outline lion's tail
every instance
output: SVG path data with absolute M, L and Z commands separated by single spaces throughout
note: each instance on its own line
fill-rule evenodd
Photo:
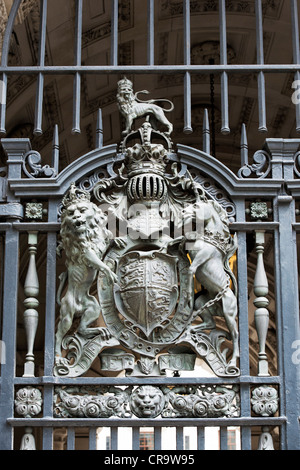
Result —
M 56 300 L 58 305 L 61 306 L 61 295 L 67 279 L 68 275 L 68 273 L 66 272 L 64 272 L 59 275 L 60 282 L 57 293 Z
M 233 238 L 231 238 L 230 242 L 231 240 L 230 246 L 226 254 L 226 257 L 224 263 L 224 268 L 227 273 L 229 276 L 232 282 L 233 289 L 232 289 L 235 295 L 237 295 L 237 290 L 238 290 L 237 286 L 237 282 L 235 276 L 232 271 L 229 262 L 230 258 L 233 256 L 236 251 L 237 247 L 237 235 L 235 234 Z
M 170 104 L 170 108 L 168 109 L 162 108 L 164 112 L 172 112 L 174 109 L 174 105 L 170 100 L 164 99 L 155 99 L 157 100 L 153 100 L 153 102 L 166 102 Z

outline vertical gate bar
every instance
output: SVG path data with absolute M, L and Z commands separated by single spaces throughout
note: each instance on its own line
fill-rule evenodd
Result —
M 45 329 L 45 346 L 44 369 L 44 376 L 52 376 L 53 371 L 54 349 L 55 320 L 56 298 L 56 257 L 57 233 L 48 233 L 47 238 L 47 255 L 46 278 L 46 286 L 47 284 L 46 296 Z
M 185 72 L 184 83 L 184 127 L 183 131 L 185 134 L 189 134 L 193 132 L 192 126 L 191 123 L 191 77 L 189 72 Z
M 110 449 L 113 450 L 118 450 L 118 428 L 117 426 L 113 426 L 110 428 L 111 438 L 111 442 Z
M 295 200 L 291 197 L 283 197 L 279 194 L 274 200 L 273 207 L 274 215 L 274 219 L 279 222 L 279 230 L 275 232 L 275 244 L 274 248 L 275 258 L 275 285 L 277 313 L 277 329 L 278 333 L 277 342 L 277 353 L 279 357 L 278 367 L 280 376 L 284 378 L 281 383 L 280 390 L 280 413 L 287 417 L 287 422 L 281 427 L 281 450 L 296 450 L 300 448 L 299 416 L 299 406 L 300 398 L 298 393 L 294 392 L 300 388 L 300 377 L 299 364 L 293 360 L 292 354 L 294 341 L 299 341 L 300 336 L 299 315 L 299 305 L 297 259 L 297 247 L 294 233 L 292 226 L 295 221 Z M 290 260 L 294 260 L 293 266 L 290 265 Z
M 161 450 L 161 444 L 162 432 L 162 428 L 160 427 L 155 427 L 154 430 L 154 450 Z
M 46 282 L 46 300 L 45 323 L 45 343 L 44 366 L 44 376 L 53 376 L 55 325 L 56 291 L 56 256 L 57 234 L 50 231 L 47 235 L 47 247 Z M 44 384 L 43 409 L 44 417 L 53 417 L 53 384 Z M 53 427 L 43 429 L 43 450 L 52 450 L 53 446 Z M 58 206 L 58 201 L 54 200 L 49 200 L 48 209 L 48 222 L 57 222 Z
M 81 94 L 81 76 L 79 72 L 76 72 L 74 77 L 73 90 L 73 122 L 72 133 L 75 134 L 79 134 L 81 133 L 80 122 L 80 112 L 81 104 L 80 106 Z
M 238 232 L 238 248 L 237 252 L 238 290 L 238 307 L 240 346 L 240 367 L 241 375 L 249 376 L 249 332 L 248 309 L 248 285 L 247 262 L 247 245 L 246 232 Z M 245 222 L 245 201 L 242 199 L 235 199 L 236 215 L 236 220 L 240 222 Z
M 241 450 L 250 450 L 252 449 L 251 440 L 251 427 L 249 426 L 245 426 L 241 427 Z
M 97 115 L 96 141 L 96 144 L 95 148 L 98 149 L 102 148 L 103 146 L 103 124 L 102 115 L 102 111 L 99 107 Z
M 238 239 L 237 262 L 238 274 L 238 301 L 239 323 L 240 349 L 240 367 L 241 375 L 248 376 L 250 372 L 249 355 L 249 330 L 248 307 L 248 284 L 247 261 L 247 240 L 245 232 L 238 232 Z M 249 384 L 240 384 L 241 417 L 247 417 L 251 416 Z M 251 449 L 251 428 L 242 426 L 241 431 L 241 445 L 243 450 Z M 236 220 L 240 222 L 245 222 L 245 203 L 244 199 L 235 199 L 236 215 Z
M 57 123 L 54 127 L 53 139 L 52 148 L 52 166 L 55 170 L 57 175 L 59 172 L 59 134 L 58 127 Z
M 177 426 L 176 429 L 176 450 L 184 450 L 184 428 L 181 426 Z
M 76 0 L 76 17 L 75 38 L 75 65 L 81 66 L 81 58 L 82 52 L 81 54 L 82 46 L 82 13 L 83 15 L 82 8 L 83 6 L 82 1 L 84 0 Z
M 300 60 L 299 37 L 299 32 L 298 9 L 298 4 L 297 0 L 291 0 L 291 16 L 292 30 L 293 52 L 293 60 L 295 64 L 300 64 Z M 296 129 L 298 133 L 300 130 L 300 103 L 295 101 L 296 121 Z M 299 71 L 297 71 L 294 78 L 299 84 L 300 76 Z
M 35 118 L 34 135 L 41 135 L 43 131 L 42 130 L 42 117 L 43 103 L 44 81 L 44 75 L 41 73 L 39 73 L 37 83 L 37 90 L 35 108 Z M 41 0 L 40 26 L 39 52 L 38 65 L 43 67 L 45 64 L 46 38 L 47 11 L 47 0 Z
M 226 11 L 225 0 L 219 0 L 219 17 L 220 39 L 220 65 L 227 65 L 227 45 L 226 22 Z M 226 72 L 221 73 L 221 99 L 222 121 L 221 133 L 226 134 L 230 133 L 229 123 L 228 100 L 228 76 Z
M 183 3 L 183 8 L 184 14 L 183 12 L 184 20 L 184 61 L 185 65 L 190 65 L 191 61 L 190 56 L 190 40 L 191 42 L 190 33 L 190 0 L 184 0 Z
M 240 387 L 241 410 L 241 412 L 242 417 L 251 417 L 250 389 L 249 384 L 241 384 Z M 242 426 L 241 429 L 241 446 L 242 450 L 251 450 L 251 427 L 249 426 Z
M 73 427 L 68 427 L 67 432 L 67 450 L 75 450 L 75 428 Z
M 222 125 L 221 132 L 224 134 L 228 134 L 230 133 L 229 122 L 229 112 L 228 91 L 228 76 L 226 72 L 223 72 L 221 76 L 221 97 L 222 119 Z
M 0 134 L 5 134 L 6 132 L 5 126 L 6 114 L 6 110 L 7 90 L 7 74 L 3 73 L 2 76 L 1 94 L 0 109 Z
M 221 426 L 220 429 L 220 450 L 228 450 L 228 440 L 227 427 L 223 426 Z
M 281 332 L 282 332 L 284 328 L 284 324 L 282 319 L 282 315 L 276 314 L 277 348 L 277 361 L 278 375 L 282 375 L 284 372 L 284 361 L 283 356 L 281 352 L 283 347 L 283 341 Z M 274 266 L 275 286 L 280 286 L 280 255 L 277 250 L 279 249 L 279 234 L 277 229 L 274 234 Z M 281 426 L 280 433 L 280 439 L 281 445 L 280 450 L 285 450 L 286 432 L 285 426 Z M 275 302 L 278 310 L 282 308 L 281 305 L 281 296 L 280 289 L 275 288 Z M 282 416 L 285 412 L 285 401 L 280 399 L 280 413 Z M 274 219 L 277 219 L 275 211 L 274 215 Z
M 5 344 L 6 352 L 6 360 L 5 365 L 1 369 L 0 407 L 0 450 L 13 450 L 13 428 L 7 423 L 7 419 L 14 416 L 14 383 L 16 359 L 16 339 L 17 317 L 19 257 L 19 233 L 12 228 L 9 228 L 6 233 L 5 240 L 4 269 L 3 294 L 3 309 L 2 340 Z
M 259 129 L 258 127 L 259 132 L 267 132 L 266 115 L 266 108 L 265 87 L 265 77 L 263 72 L 259 72 L 257 79 L 258 83 L 258 95 L 259 117 Z
M 255 0 L 256 27 L 256 37 L 257 59 L 257 65 L 263 65 L 264 63 L 263 34 L 262 4 L 261 0 Z M 263 72 L 259 72 L 257 79 L 258 83 L 258 97 L 259 119 L 259 132 L 267 132 L 266 117 L 265 87 L 265 78 Z
M 210 132 L 209 121 L 208 112 L 207 108 L 205 108 L 203 118 L 203 127 L 202 131 L 203 139 L 203 152 L 210 154 Z
M 140 428 L 135 426 L 135 427 L 132 428 L 132 450 L 140 450 Z
M 242 124 L 241 137 L 240 153 L 241 155 L 241 168 L 245 167 L 243 166 L 248 166 L 249 161 L 248 158 L 248 143 L 246 126 L 244 123 Z
M 51 427 L 44 427 L 43 430 L 43 450 L 53 450 L 53 428 Z
M 44 81 L 44 76 L 43 72 L 38 74 L 37 83 L 36 101 L 35 106 L 35 119 L 34 130 L 34 134 L 38 136 L 42 134 L 43 133 L 42 129 L 42 125 L 43 103 Z
M 10 13 L 8 19 L 3 39 L 2 47 L 1 66 L 6 67 L 8 63 L 8 57 L 12 32 L 19 8 L 21 4 L 22 0 L 15 0 L 12 5 Z M 2 99 L 0 103 L 0 133 L 5 134 L 6 132 L 5 126 L 6 116 L 6 108 L 7 86 L 7 75 L 4 73 L 2 76 L 3 88 Z
M 205 428 L 201 426 L 202 427 L 198 426 L 197 429 L 197 450 L 204 450 L 205 448 Z
M 293 57 L 295 65 L 300 63 L 300 57 L 299 36 L 299 32 L 298 11 L 298 4 L 297 0 L 291 0 L 291 13 L 292 29 L 293 51 Z
M 118 65 L 118 0 L 112 0 L 111 24 L 111 65 L 115 65 L 114 66 Z
M 154 4 L 154 0 L 148 0 L 147 9 L 148 7 L 148 13 L 147 17 L 148 25 L 148 33 L 147 54 L 147 61 L 148 65 L 154 65 L 155 36 L 154 19 L 154 10 L 155 6 Z
M 3 288 L 4 268 L 4 244 L 5 232 L 0 234 L 0 333 L 2 330 L 3 308 L 2 302 L 3 300 Z M 0 350 L 0 354 L 6 352 L 1 349 Z M 1 360 L 0 362 L 0 377 L 1 375 Z M 0 347 L 5 349 L 3 345 L 1 343 Z M 0 356 L 1 357 L 6 357 L 4 356 Z
M 81 86 L 81 75 L 77 71 L 74 77 L 73 92 L 73 123 L 72 134 L 78 134 L 81 132 L 80 125 L 80 114 Z M 74 61 L 75 65 L 79 66 L 81 65 L 82 47 L 82 0 L 76 0 L 76 16 L 75 39 L 75 59 Z
M 89 429 L 89 450 L 97 450 L 97 428 L 94 426 Z
M 183 131 L 185 134 L 189 134 L 193 132 L 191 121 L 191 77 L 189 72 L 186 72 L 184 79 L 184 127 Z M 191 61 L 190 56 L 190 0 L 184 0 L 183 5 L 183 10 L 184 32 L 184 50 L 183 52 L 185 65 L 190 65 Z

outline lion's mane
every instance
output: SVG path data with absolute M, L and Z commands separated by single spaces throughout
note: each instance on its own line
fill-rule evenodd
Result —
M 58 253 L 60 254 L 63 249 L 66 255 L 66 266 L 70 263 L 75 264 L 79 264 L 84 258 L 84 254 L 87 249 L 93 249 L 101 258 L 112 237 L 112 233 L 106 228 L 107 217 L 95 204 L 90 202 L 89 205 L 93 208 L 94 216 L 91 220 L 87 220 L 84 234 L 79 236 L 75 230 L 73 224 L 70 224 L 66 216 L 66 212 L 63 210 L 61 217 L 61 227 L 60 234 L 61 240 L 58 247 Z

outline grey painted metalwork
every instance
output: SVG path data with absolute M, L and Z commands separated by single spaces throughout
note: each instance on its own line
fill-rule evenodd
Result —
M 2 339 L 6 348 L 6 363 L 1 365 L 0 392 L 0 449 L 13 449 L 14 428 L 25 427 L 21 449 L 35 449 L 34 429 L 42 430 L 42 449 L 53 449 L 54 428 L 67 427 L 67 449 L 75 449 L 75 429 L 89 427 L 89 449 L 96 448 L 96 428 L 102 426 L 111 426 L 111 449 L 118 449 L 118 427 L 133 427 L 133 448 L 139 448 L 140 427 L 153 425 L 156 450 L 162 447 L 162 427 L 175 425 L 177 449 L 184 449 L 184 427 L 196 426 L 198 450 L 205 448 L 204 427 L 220 426 L 221 450 L 228 447 L 228 426 L 240 426 L 242 450 L 252 449 L 252 428 L 259 425 L 261 432 L 258 449 L 273 449 L 274 428 L 280 429 L 280 449 L 299 449 L 299 364 L 292 359 L 295 344 L 300 340 L 298 282 L 296 239 L 300 226 L 296 221 L 296 204 L 300 197 L 298 139 L 267 139 L 263 149 L 257 149 L 249 163 L 246 127 L 242 127 L 240 172 L 236 175 L 210 155 L 210 134 L 206 110 L 203 117 L 203 151 L 179 144 L 173 149 L 170 139 L 172 123 L 161 131 L 156 130 L 164 145 L 152 144 L 150 137 L 154 130 L 149 122 L 135 132 L 133 115 L 120 145 L 103 146 L 102 113 L 99 109 L 94 150 L 82 156 L 59 173 L 59 128 L 54 129 L 52 167 L 43 165 L 43 156 L 32 150 L 29 139 L 1 139 L 7 158 L 6 192 L 0 206 L 0 228 L 4 238 Z M 55 318 L 57 287 L 56 253 L 58 237 L 64 217 L 62 213 L 66 195 L 81 192 L 87 201 L 92 195 L 99 205 L 103 196 L 110 199 L 110 184 L 116 183 L 114 197 L 126 190 L 135 203 L 156 186 L 157 193 L 180 182 L 193 188 L 189 195 L 193 204 L 215 201 L 228 213 L 228 232 L 237 237 L 237 305 L 239 354 L 234 354 L 233 370 L 213 342 L 214 327 L 208 334 L 208 326 L 213 326 L 212 317 L 218 313 L 214 306 L 205 304 L 203 310 L 212 309 L 212 316 L 189 301 L 192 316 L 200 328 L 194 332 L 188 320 L 175 339 L 186 339 L 173 353 L 163 351 L 155 364 L 149 348 L 156 344 L 151 337 L 160 324 L 147 319 L 138 323 L 141 333 L 135 346 L 123 333 L 135 331 L 117 323 L 117 316 L 105 310 L 105 302 L 117 299 L 122 308 L 128 295 L 121 270 L 136 262 L 154 272 L 153 263 L 159 261 L 164 269 L 174 273 L 174 257 L 183 269 L 190 267 L 179 253 L 163 253 L 163 242 L 150 253 L 132 244 L 128 255 L 119 239 L 111 260 L 119 263 L 118 285 L 123 281 L 124 287 L 104 295 L 102 288 L 107 279 L 99 277 L 99 298 L 108 326 L 90 338 L 84 330 L 68 336 L 63 332 L 64 346 L 72 348 L 74 363 L 68 362 L 68 356 L 55 358 Z M 80 87 L 82 74 L 116 74 L 116 86 L 118 74 L 175 73 L 184 75 L 183 99 L 185 106 L 183 129 L 191 133 L 192 73 L 221 74 L 222 130 L 229 133 L 228 73 L 256 73 L 258 80 L 259 130 L 266 131 L 265 73 L 293 72 L 299 80 L 299 37 L 297 1 L 291 0 L 293 53 L 293 64 L 270 65 L 264 63 L 263 46 L 262 1 L 256 0 L 257 64 L 233 65 L 227 63 L 226 0 L 219 0 L 221 58 L 220 65 L 190 65 L 190 1 L 184 0 L 184 65 L 155 65 L 154 46 L 155 31 L 154 0 L 148 0 L 148 65 L 118 66 L 118 0 L 112 1 L 111 65 L 105 66 L 86 66 L 81 63 L 82 0 L 76 2 L 76 35 L 74 49 L 74 66 L 45 66 L 46 13 L 48 0 L 42 0 L 39 57 L 37 66 L 8 66 L 9 44 L 14 22 L 22 0 L 16 0 L 13 5 L 4 39 L 0 72 L 5 85 L 10 74 L 32 74 L 37 76 L 35 134 L 41 134 L 44 77 L 51 74 L 72 75 L 74 80 L 73 133 L 80 133 Z M 17 323 L 19 276 L 19 240 L 22 233 L 30 234 L 30 261 L 25 303 L 30 307 L 33 321 L 27 324 L 28 351 L 24 377 L 16 376 Z M 44 340 L 44 370 L 42 376 L 35 376 L 33 362 L 37 312 L 37 283 L 35 261 L 37 238 L 46 233 L 46 290 Z M 269 375 L 265 352 L 267 329 L 268 283 L 262 259 L 266 232 L 273 238 L 277 342 L 277 375 Z M 259 357 L 257 374 L 250 372 L 250 354 L 247 255 L 249 234 L 256 234 L 258 275 L 254 283 L 255 305 L 265 317 L 257 323 Z M 150 156 L 168 157 L 173 173 L 168 174 L 163 165 L 158 180 L 154 181 L 149 174 L 127 175 L 123 168 L 136 157 L 146 158 L 145 145 Z M 180 377 L 180 371 L 192 371 L 196 354 L 216 373 L 213 377 Z M 103 371 L 127 370 L 125 377 L 83 377 L 94 360 L 99 360 Z M 191 279 L 179 272 L 179 279 L 186 289 L 187 297 L 181 294 L 179 303 L 189 299 Z M 0 104 L 0 131 L 5 134 L 6 105 Z M 137 313 L 134 309 L 122 309 L 127 327 Z M 43 221 L 43 212 L 36 199 L 48 202 L 47 220 Z M 208 241 L 220 251 L 224 244 L 207 234 Z M 236 331 L 228 328 L 227 334 L 231 350 Z M 130 138 L 141 138 L 140 147 L 130 147 Z M 161 107 L 155 124 L 166 123 Z M 296 105 L 296 128 L 300 128 L 299 105 Z M 68 399 L 78 400 L 78 409 L 70 408 Z M 216 300 L 220 302 L 224 293 L 229 291 L 226 283 Z M 266 201 L 272 204 L 272 221 L 266 206 Z M 152 103 L 148 103 L 141 114 L 147 115 Z M 147 222 L 148 218 L 133 218 L 132 222 Z M 109 257 L 103 256 L 97 270 L 102 262 L 109 264 Z M 156 224 L 162 221 L 156 212 L 154 219 Z M 162 319 L 171 322 L 167 310 Z M 167 277 L 175 285 L 176 275 Z M 99 169 L 103 170 L 104 178 L 98 178 Z M 174 299 L 166 294 L 169 306 Z M 173 377 L 166 376 L 166 370 L 173 372 Z M 195 199 L 196 192 L 203 198 L 199 201 Z M 162 345 L 173 346 L 173 340 Z M 113 424 L 107 417 L 114 415 Z M 137 362 L 137 350 L 142 352 Z M 120 171 L 114 171 L 116 162 Z M 88 190 L 82 191 L 88 181 Z

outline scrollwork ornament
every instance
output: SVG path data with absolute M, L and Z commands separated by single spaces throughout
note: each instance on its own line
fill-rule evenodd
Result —
M 47 165 L 42 166 L 41 163 L 42 158 L 39 152 L 31 150 L 25 154 L 23 164 L 23 170 L 28 178 L 54 178 L 57 174 L 55 169 Z M 31 171 L 28 171 L 27 166 L 29 167 Z
M 39 389 L 32 387 L 28 386 L 17 391 L 15 402 L 15 409 L 17 414 L 26 418 L 31 418 L 38 415 L 41 411 L 43 402 L 41 393 Z
M 108 418 L 112 417 L 129 418 L 133 416 L 143 419 L 154 419 L 158 417 L 165 418 L 179 418 L 183 417 L 192 418 L 213 418 L 239 416 L 240 412 L 238 387 L 208 386 L 189 386 L 191 385 L 173 387 L 161 386 L 142 385 L 134 387 L 130 386 L 124 389 L 117 387 L 57 387 L 54 402 L 54 417 L 59 418 Z
M 255 388 L 252 392 L 251 405 L 252 403 L 252 410 L 258 415 L 265 417 L 273 416 L 277 412 L 278 408 L 278 403 L 279 399 L 277 390 L 274 388 L 266 385 L 262 385 L 262 386 Z
M 254 174 L 260 179 L 266 178 L 271 170 L 270 157 L 266 151 L 260 150 L 253 155 L 253 160 L 255 162 L 251 165 L 247 163 L 238 171 L 238 176 L 241 178 L 247 178 Z
M 237 390 L 219 386 L 205 386 L 201 387 L 176 387 L 170 393 L 170 403 L 173 409 L 168 408 L 168 409 L 164 411 L 164 416 L 175 417 L 192 417 L 201 418 L 206 417 L 211 418 L 236 416 L 239 412 L 239 399 Z
M 300 178 L 300 151 L 296 153 L 294 157 L 294 171 L 296 175 L 296 176 Z
M 95 388 L 91 387 L 87 388 L 83 387 L 69 387 L 65 388 L 61 387 L 57 387 L 55 397 L 54 416 L 57 417 L 69 418 L 73 417 L 82 418 L 108 418 L 114 416 L 122 418 L 127 418 L 131 416 L 127 406 L 129 389 L 124 390 L 114 387 L 105 387 Z

